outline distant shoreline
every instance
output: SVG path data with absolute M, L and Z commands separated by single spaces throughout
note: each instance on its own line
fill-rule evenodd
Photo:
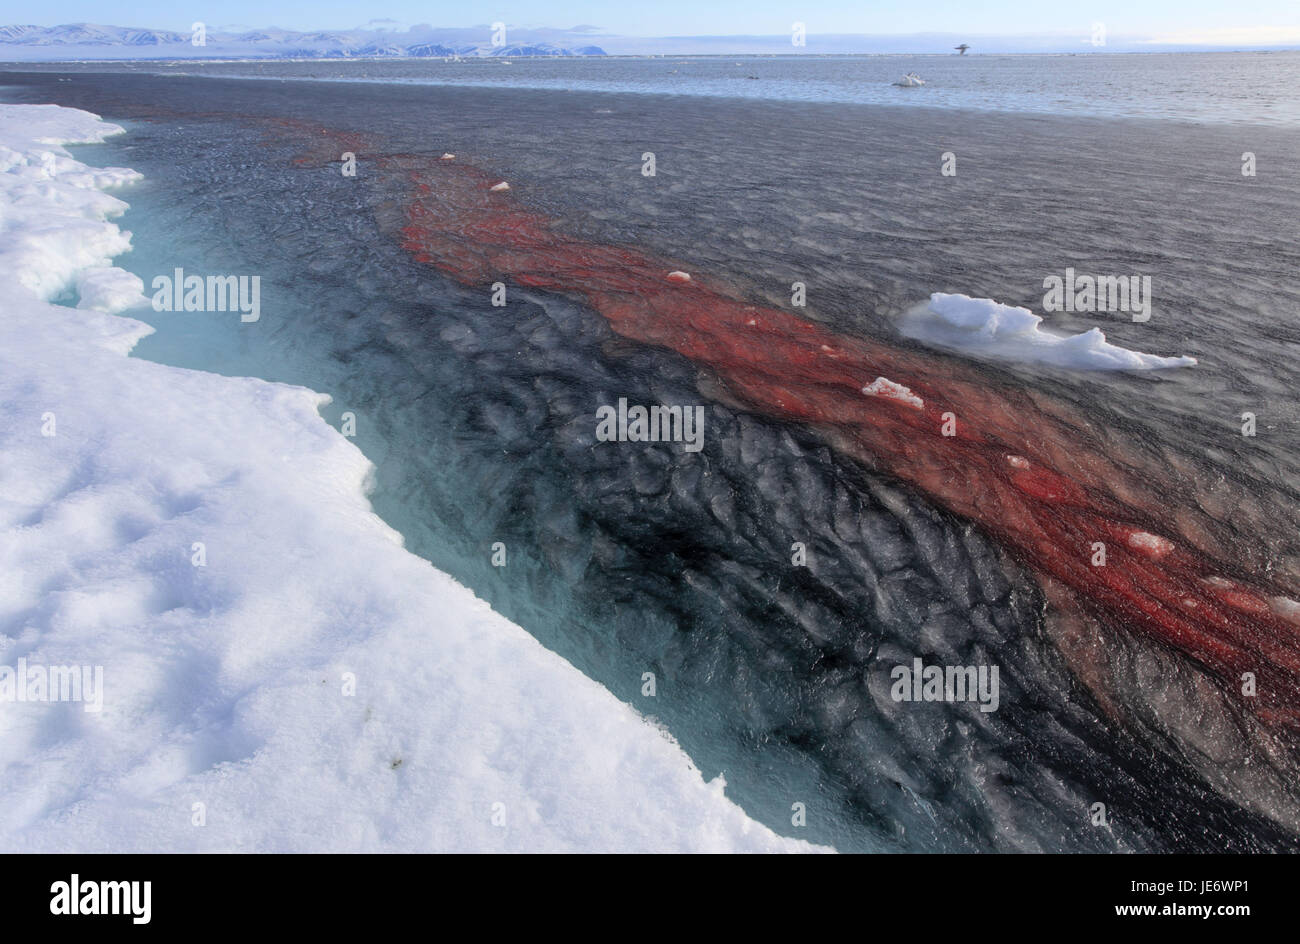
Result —
M 1102 53 L 1104 60 L 1066 54 L 970 55 L 920 55 L 604 56 L 579 65 L 557 65 L 544 59 L 454 60 L 423 58 L 277 58 L 48 61 L 0 64 L 10 75 L 63 76 L 62 83 L 93 74 L 232 79 L 254 82 L 382 85 L 386 87 L 512 89 L 551 93 L 623 94 L 744 101 L 781 101 L 798 104 L 861 105 L 955 112 L 1085 116 L 1300 128 L 1300 54 L 1153 54 Z M 923 87 L 897 88 L 899 75 L 916 71 L 924 80 Z
M 923 52 L 804 53 L 746 52 L 692 53 L 609 53 L 602 55 L 570 55 L 462 56 L 457 61 L 461 63 L 513 61 L 572 63 L 582 61 L 625 60 L 630 61 L 662 59 L 685 60 L 722 60 L 726 59 L 793 60 L 807 59 L 836 60 L 907 58 L 928 58 L 944 60 L 958 58 L 957 53 Z M 182 57 L 171 56 L 157 57 L 126 56 L 106 58 L 0 59 L 0 66 L 125 64 L 130 63 L 175 64 L 290 63 L 320 63 L 335 64 L 348 62 L 371 63 L 446 62 L 451 56 L 317 56 L 311 57 L 230 55 L 226 56 Z M 1300 46 L 1261 48 L 1212 48 L 1046 52 L 1042 51 L 966 53 L 966 59 L 1113 57 L 1174 55 L 1231 55 L 1300 54 Z

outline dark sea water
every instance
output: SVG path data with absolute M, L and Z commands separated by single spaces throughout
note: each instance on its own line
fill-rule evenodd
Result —
M 1300 130 L 1286 95 L 1257 93 L 1242 113 L 1207 92 L 1191 116 L 1146 94 L 1127 119 L 1114 108 L 1024 107 L 989 90 L 987 108 L 914 107 L 720 93 L 701 78 L 691 94 L 657 94 L 667 61 L 594 63 L 592 77 L 541 89 L 548 64 L 515 63 L 511 85 L 288 81 L 306 69 L 331 78 L 361 63 L 212 66 L 286 81 L 52 71 L 0 75 L 4 98 L 82 107 L 128 127 L 128 135 L 80 152 L 83 160 L 134 167 L 147 179 L 125 196 L 136 251 L 120 262 L 146 280 L 173 269 L 262 275 L 262 321 L 246 326 L 236 316 L 141 314 L 160 330 L 135 353 L 170 363 L 304 384 L 334 396 L 327 418 L 356 413 L 358 446 L 376 463 L 375 509 L 420 553 L 674 734 L 707 775 L 725 771 L 730 796 L 776 830 L 854 850 L 1292 850 L 1300 822 L 1296 745 L 1286 729 L 1264 724 L 1195 658 L 1112 617 L 1065 625 L 1033 560 L 994 539 L 996 514 L 963 515 L 843 446 L 828 428 L 763 411 L 735 394 L 703 358 L 624 336 L 581 298 L 511 285 L 507 306 L 403 249 L 411 183 L 383 160 L 432 165 L 444 150 L 511 183 L 511 195 L 566 235 L 661 256 L 755 304 L 789 309 L 791 281 L 808 284 L 807 321 L 928 357 L 934 382 L 960 374 L 1080 423 L 1079 451 L 1102 454 L 1162 495 L 1151 520 L 1213 519 L 1224 574 L 1299 594 L 1300 411 L 1295 407 Z M 1112 313 L 1053 315 L 1058 330 L 1103 329 L 1111 342 L 1146 352 L 1198 357 L 1195 369 L 1110 374 L 969 360 L 923 349 L 897 334 L 897 318 L 934 291 L 959 292 L 1041 310 L 1042 279 L 1069 266 L 1085 272 L 1151 275 L 1156 303 L 1149 323 Z M 706 404 L 708 426 L 701 453 L 670 444 L 593 444 L 596 408 L 622 397 L 633 403 Z M 897 703 L 889 695 L 889 669 L 912 661 L 1001 667 L 1001 706 Z M 1104 80 L 1125 88 L 1168 84 L 1168 57 L 1128 57 Z M 355 179 L 319 143 L 338 131 L 364 136 Z M 1208 58 L 1187 79 L 1199 90 L 1235 61 Z M 928 71 L 952 84 L 965 64 L 938 59 Z M 1069 58 L 1033 57 L 1037 68 L 1092 69 Z M 828 64 L 825 83 L 852 88 L 856 75 Z M 1258 436 L 1241 436 L 1242 411 L 1258 414 Z M 490 565 L 494 541 L 510 549 L 507 568 Z M 808 826 L 790 826 L 793 802 L 808 805 Z M 807 546 L 808 566 L 791 566 L 791 543 Z M 944 152 L 957 155 L 957 176 L 939 174 Z M 656 673 L 658 695 L 642 696 L 642 673 Z M 745 62 L 759 87 L 770 60 Z M 1245 151 L 1257 155 L 1257 176 L 1240 173 Z M 657 176 L 641 175 L 644 152 L 655 152 Z M 1094 803 L 1107 804 L 1107 824 L 1094 824 Z
M 91 63 L 72 68 L 166 75 L 201 75 L 271 80 L 304 79 L 322 81 L 613 92 L 856 104 L 1086 116 L 1164 118 L 1201 122 L 1297 126 L 1300 122 L 1300 51 L 1114 54 L 1091 48 L 1082 55 L 905 55 L 827 56 L 808 54 L 780 56 L 696 56 L 573 58 L 560 57 L 375 60 Z M 892 83 L 909 71 L 923 76 L 922 88 L 895 88 Z M 67 65 L 24 64 L 23 69 L 67 70 Z

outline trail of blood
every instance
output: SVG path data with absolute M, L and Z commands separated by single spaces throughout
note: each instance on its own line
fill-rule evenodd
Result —
M 459 160 L 385 153 L 354 137 L 347 141 L 355 150 L 370 149 L 383 172 L 399 176 L 409 189 L 401 244 L 415 257 L 467 286 L 501 280 L 581 299 L 625 337 L 670 349 L 713 371 L 744 402 L 765 414 L 834 431 L 834 440 L 868 466 L 906 482 L 940 507 L 973 521 L 1037 572 L 1068 587 L 1087 610 L 1112 624 L 1147 634 L 1206 666 L 1232 690 L 1246 671 L 1256 675 L 1260 693 L 1252 702 L 1264 720 L 1300 730 L 1300 628 L 1274 600 L 1286 591 L 1266 580 L 1227 578 L 1238 570 L 1231 548 L 1214 556 L 1215 526 L 1197 514 L 1183 515 L 1172 530 L 1165 497 L 1127 466 L 1090 449 L 1061 409 L 1044 410 L 1035 401 L 943 360 L 869 339 L 843 336 L 781 310 L 745 303 L 709 277 L 681 278 L 681 265 L 629 247 L 601 245 L 563 233 L 547 217 L 527 209 L 512 192 L 491 189 L 501 180 Z M 1095 566 L 1095 543 L 1106 545 L 1105 566 Z M 1184 540 L 1161 536 L 1162 527 Z

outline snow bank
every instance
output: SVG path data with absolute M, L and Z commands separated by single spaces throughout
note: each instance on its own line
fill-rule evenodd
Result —
M 370 464 L 316 412 L 326 397 L 305 389 L 175 368 L 123 356 L 149 328 L 115 313 L 139 301 L 139 281 L 108 264 L 130 239 L 106 219 L 126 206 L 101 189 L 135 180 L 133 171 L 87 169 L 54 142 L 94 141 L 118 130 L 88 113 L 48 106 L 0 106 L 0 557 L 0 666 L 102 666 L 103 710 L 72 702 L 0 699 L 0 845 L 6 851 L 580 850 L 805 851 L 815 847 L 774 835 L 725 798 L 721 778 L 708 784 L 671 739 L 451 579 L 402 549 L 399 536 L 373 514 L 363 494 Z
M 900 327 L 904 335 L 931 344 L 978 356 L 1089 370 L 1146 370 L 1191 366 L 1197 363 L 1193 357 L 1165 357 L 1138 352 L 1109 343 L 1098 327 L 1077 335 L 1061 336 L 1041 328 L 1042 318 L 1027 309 L 1001 304 L 991 299 L 970 297 L 963 294 L 933 293 L 928 304 L 916 306 L 904 315 Z

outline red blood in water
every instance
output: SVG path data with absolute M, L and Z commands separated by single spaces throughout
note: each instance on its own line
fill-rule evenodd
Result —
M 1087 444 L 1088 421 L 1070 417 L 1066 408 L 1000 385 L 949 359 L 896 348 L 875 340 L 843 336 L 781 310 L 744 303 L 698 273 L 689 281 L 672 279 L 673 262 L 630 248 L 598 244 L 566 234 L 507 195 L 488 192 L 496 179 L 468 164 L 392 153 L 376 159 L 381 170 L 405 176 L 410 185 L 402 243 L 415 257 L 466 285 L 482 285 L 501 279 L 579 299 L 607 319 L 619 335 L 676 351 L 718 375 L 736 396 L 760 412 L 834 432 L 833 442 L 871 468 L 905 481 L 940 507 L 976 522 L 1034 570 L 1065 585 L 1092 615 L 1159 640 L 1219 674 L 1229 692 L 1238 690 L 1240 673 L 1253 672 L 1259 683 L 1259 717 L 1300 729 L 1300 654 L 1295 627 L 1269 609 L 1267 597 L 1286 591 L 1267 580 L 1216 586 L 1218 575 L 1239 570 L 1241 549 L 1196 550 L 1191 533 L 1204 549 L 1222 526 L 1193 508 L 1179 508 L 1190 531 L 1182 536 L 1170 517 L 1169 497 L 1137 471 Z M 920 408 L 904 399 L 862 393 L 877 377 L 902 386 L 924 402 Z M 1174 539 L 1169 547 L 1149 542 L 1129 543 L 1135 531 Z M 1092 565 L 1096 542 L 1106 544 L 1106 565 Z

